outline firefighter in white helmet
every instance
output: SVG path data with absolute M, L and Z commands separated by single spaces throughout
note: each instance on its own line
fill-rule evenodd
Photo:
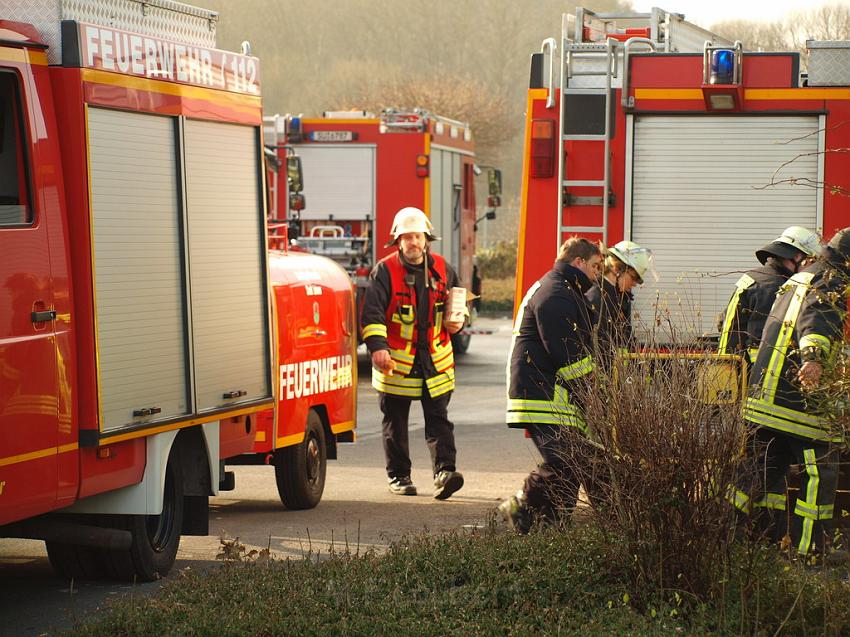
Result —
M 756 515 L 775 539 L 784 538 L 789 517 L 791 543 L 798 553 L 805 556 L 830 550 L 839 470 L 839 452 L 844 443 L 843 432 L 820 391 L 825 367 L 834 362 L 843 344 L 850 276 L 850 227 L 837 233 L 822 250 L 820 258 L 791 277 L 776 296 L 760 337 L 760 343 L 752 368 L 743 416 L 749 428 L 748 460 L 740 468 L 736 487 L 730 490 L 729 499 L 742 513 Z M 800 467 L 800 487 L 793 511 L 785 514 L 788 470 L 793 463 Z
M 443 257 L 429 251 L 430 242 L 436 240 L 431 222 L 422 210 L 407 206 L 396 213 L 391 231 L 391 241 L 386 245 L 396 247 L 393 253 L 379 261 L 371 274 L 362 312 L 362 335 L 372 359 L 372 385 L 379 392 L 386 466 L 390 492 L 400 495 L 416 495 L 417 491 L 412 481 L 408 437 L 408 418 L 412 399 L 421 401 L 425 423 L 425 437 L 430 451 L 434 476 L 434 498 L 446 499 L 463 486 L 463 475 L 456 470 L 456 452 L 452 422 L 448 418 L 447 410 L 454 385 L 455 375 L 451 336 L 463 327 L 463 323 L 444 320 L 448 290 L 460 284 L 456 273 Z
M 649 272 L 655 272 L 652 268 L 653 257 L 651 251 L 631 241 L 620 241 L 606 251 L 602 275 L 586 295 L 594 313 L 594 333 L 597 350 L 597 362 L 605 367 L 609 366 L 615 353 L 630 350 L 634 344 L 631 315 L 631 308 L 633 297 L 632 288 L 643 284 L 644 278 Z
M 738 279 L 734 291 L 720 322 L 719 353 L 743 355 L 749 366 L 754 359 L 760 343 L 762 331 L 779 288 L 793 275 L 803 267 L 808 259 L 819 254 L 822 248 L 820 238 L 815 232 L 799 226 L 791 226 L 783 231 L 781 235 L 754 254 L 762 266 L 747 272 Z

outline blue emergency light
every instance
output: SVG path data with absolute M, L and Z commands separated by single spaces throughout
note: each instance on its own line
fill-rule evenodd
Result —
M 709 84 L 731 84 L 734 82 L 735 68 L 735 59 L 734 50 L 730 49 L 720 49 L 712 51 Z

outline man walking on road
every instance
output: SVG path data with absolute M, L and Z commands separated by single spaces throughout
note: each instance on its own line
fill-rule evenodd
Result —
M 751 429 L 748 458 L 737 484 L 729 494 L 731 502 L 745 514 L 760 513 L 762 526 L 784 537 L 786 479 L 791 463 L 800 465 L 803 472 L 791 523 L 790 538 L 799 555 L 822 553 L 828 546 L 838 480 L 839 452 L 842 434 L 832 426 L 827 406 L 819 405 L 818 389 L 825 366 L 834 360 L 841 347 L 850 276 L 850 228 L 846 228 L 835 235 L 823 251 L 823 257 L 790 278 L 777 295 L 761 335 L 761 342 L 755 359 L 743 415 Z
M 372 385 L 379 392 L 385 456 L 390 492 L 400 495 L 416 495 L 417 491 L 411 479 L 408 433 L 408 418 L 412 399 L 421 401 L 425 423 L 425 435 L 432 459 L 436 499 L 447 499 L 464 485 L 463 475 L 456 470 L 456 453 L 453 424 L 446 413 L 455 384 L 454 360 L 450 335 L 459 331 L 464 323 L 446 321 L 446 304 L 449 290 L 458 285 L 458 276 L 442 256 L 429 253 L 430 242 L 436 239 L 431 222 L 420 209 L 409 207 L 399 211 L 394 218 L 389 245 L 397 246 L 397 251 L 380 261 L 373 270 L 364 301 L 362 317 L 362 334 L 372 359 Z
M 592 323 L 591 310 L 585 295 L 598 274 L 602 261 L 600 247 L 586 239 L 574 237 L 562 244 L 553 268 L 530 288 L 523 299 L 514 324 L 512 349 L 508 365 L 508 403 L 506 420 L 509 427 L 526 428 L 544 461 L 526 478 L 522 491 L 502 503 L 499 508 L 508 522 L 520 533 L 527 533 L 536 521 L 555 523 L 563 511 L 569 513 L 575 506 L 580 480 L 569 456 L 582 446 L 586 428 L 580 404 L 576 404 L 572 390 L 576 383 L 594 370 L 591 348 Z

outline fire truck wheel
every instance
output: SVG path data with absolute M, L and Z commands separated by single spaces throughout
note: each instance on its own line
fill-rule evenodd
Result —
M 283 504 L 290 510 L 313 509 L 321 500 L 325 482 L 327 462 L 327 453 L 324 428 L 320 417 L 315 411 L 310 410 L 307 420 L 304 441 L 299 444 L 284 448 L 278 451 L 275 458 L 275 472 L 278 491 Z
M 120 520 L 117 524 L 131 532 L 133 539 L 130 548 L 122 551 L 104 549 L 106 567 L 110 575 L 116 579 L 128 581 L 153 581 L 167 575 L 174 563 L 178 549 L 183 522 L 183 476 L 179 463 L 173 453 L 169 458 L 166 470 L 162 513 L 158 515 L 133 515 L 115 516 Z
M 451 338 L 453 353 L 460 355 L 464 354 L 468 351 L 471 339 L 471 334 L 459 333 L 451 336 Z

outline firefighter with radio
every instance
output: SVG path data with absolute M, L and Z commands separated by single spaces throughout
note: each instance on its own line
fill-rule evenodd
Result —
M 762 332 L 779 288 L 802 267 L 807 259 L 816 255 L 822 250 L 819 235 L 801 226 L 790 226 L 779 237 L 754 253 L 762 266 L 747 272 L 738 279 L 734 291 L 721 320 L 718 352 L 722 354 L 742 354 L 749 365 L 754 362 L 761 338 Z
M 614 355 L 631 349 L 634 344 L 631 315 L 631 308 L 633 297 L 632 289 L 636 286 L 642 285 L 646 273 L 652 269 L 652 252 L 631 241 L 620 241 L 606 251 L 602 274 L 586 295 L 593 311 L 595 342 L 598 362 L 608 368 Z
M 425 435 L 432 461 L 436 499 L 447 499 L 464 485 L 463 475 L 456 470 L 456 453 L 453 423 L 448 419 L 447 409 L 456 383 L 451 335 L 463 328 L 463 321 L 447 321 L 445 313 L 449 290 L 459 285 L 457 274 L 443 257 L 429 251 L 430 242 L 436 240 L 430 220 L 421 210 L 407 206 L 395 215 L 388 246 L 396 246 L 398 250 L 380 261 L 372 271 L 364 302 L 362 317 L 362 335 L 372 359 L 372 385 L 379 392 L 386 466 L 390 492 L 399 495 L 416 495 L 417 491 L 411 479 L 408 433 L 409 410 L 413 400 L 421 401 L 425 423 Z
M 823 250 L 822 257 L 790 278 L 778 293 L 765 323 L 756 357 L 753 362 L 749 391 L 742 414 L 751 428 L 747 461 L 743 463 L 737 483 L 729 495 L 731 502 L 744 514 L 758 513 L 762 526 L 773 527 L 774 537 L 784 535 L 786 477 L 791 464 L 799 464 L 802 470 L 801 483 L 791 522 L 790 537 L 797 552 L 802 555 L 822 552 L 831 527 L 838 479 L 840 432 L 833 428 L 828 411 L 820 402 L 823 398 L 818 389 L 825 364 L 834 361 L 842 345 L 850 275 L 850 227 L 836 234 Z
M 512 349 L 508 365 L 508 402 L 506 420 L 509 427 L 526 429 L 544 460 L 526 479 L 522 490 L 500 504 L 499 510 L 511 526 L 520 533 L 527 533 L 535 522 L 554 523 L 575 507 L 580 480 L 574 468 L 579 460 L 573 456 L 584 448 L 586 427 L 581 408 L 573 394 L 574 387 L 595 370 L 591 354 L 592 310 L 585 296 L 603 263 L 600 248 L 585 238 L 572 237 L 562 245 L 553 268 L 528 290 L 518 311 L 513 330 Z

